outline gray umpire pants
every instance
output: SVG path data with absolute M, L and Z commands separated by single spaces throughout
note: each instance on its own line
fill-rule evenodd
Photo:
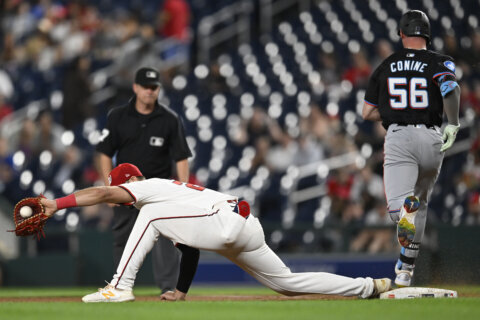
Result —
M 389 213 L 394 222 L 398 222 L 400 218 L 400 210 L 406 197 L 414 195 L 420 199 L 420 206 L 414 222 L 416 231 L 412 244 L 406 249 L 404 255 L 413 258 L 418 256 L 419 249 L 424 233 L 427 215 L 428 202 L 439 174 L 444 155 L 440 150 L 443 140 L 439 127 L 429 128 L 423 125 L 414 125 L 402 126 L 393 124 L 388 127 L 384 145 L 384 184 Z
M 152 260 L 154 279 L 157 286 L 161 289 L 162 293 L 176 288 L 179 273 L 180 251 L 173 245 L 172 241 L 160 236 L 152 249 Z M 133 228 L 139 212 L 135 207 L 117 206 L 114 209 L 114 214 L 112 230 L 113 234 L 113 244 L 114 268 L 116 269 L 120 261 L 129 236 Z

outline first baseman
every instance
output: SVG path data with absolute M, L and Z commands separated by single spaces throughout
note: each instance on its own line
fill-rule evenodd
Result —
M 400 20 L 398 31 L 404 48 L 384 60 L 371 77 L 366 93 L 362 113 L 363 119 L 381 122 L 387 130 L 384 146 L 384 185 L 390 216 L 397 224 L 397 236 L 402 248 L 395 270 L 397 275 L 395 281 L 398 286 L 410 286 L 414 269 L 426 223 L 428 202 L 435 182 L 439 174 L 445 151 L 452 146 L 459 128 L 459 109 L 460 89 L 457 83 L 455 73 L 455 65 L 452 58 L 426 49 L 431 37 L 428 17 L 421 11 L 413 10 L 405 13 Z M 440 128 L 445 111 L 449 123 L 441 134 Z
M 351 278 L 324 272 L 293 273 L 265 243 L 263 230 L 258 220 L 244 207 L 239 208 L 237 197 L 201 187 L 176 181 L 157 178 L 145 179 L 138 168 L 130 164 L 123 164 L 113 169 L 110 175 L 111 185 L 80 190 L 66 197 L 55 200 L 41 199 L 47 215 L 51 216 L 59 209 L 76 206 L 88 206 L 100 203 L 115 203 L 127 205 L 133 204 L 140 212 L 129 238 L 116 272 L 111 282 L 104 288 L 83 298 L 83 302 L 119 302 L 135 300 L 132 290 L 137 273 L 148 253 L 160 235 L 172 240 L 177 245 L 217 252 L 229 259 L 266 286 L 284 295 L 321 294 L 331 294 L 349 296 L 372 297 L 389 290 L 391 281 L 389 279 Z M 192 268 L 182 267 L 180 278 L 184 277 L 183 282 L 187 284 L 182 291 L 178 286 L 172 300 L 184 299 L 195 272 Z M 187 270 L 188 275 L 183 274 L 182 270 Z

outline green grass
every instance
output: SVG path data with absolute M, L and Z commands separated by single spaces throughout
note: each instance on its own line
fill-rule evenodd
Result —
M 78 302 L 8 302 L 0 303 L 0 320 L 20 319 L 24 320 L 35 319 L 61 320 L 70 319 L 109 319 L 116 320 L 131 319 L 135 320 L 146 319 L 213 319 L 243 320 L 268 319 L 380 319 L 394 320 L 399 319 L 433 319 L 437 320 L 446 319 L 480 319 L 480 287 L 452 287 L 447 288 L 458 290 L 460 295 L 469 296 L 473 295 L 477 297 L 463 297 L 456 299 L 379 300 L 324 300 L 308 301 L 300 300 L 278 301 L 193 301 L 170 303 L 138 301 L 131 303 L 109 304 L 85 304 Z M 92 288 L 1 288 L 0 297 L 49 297 L 62 296 L 77 297 L 92 292 Z M 242 287 L 238 288 L 222 287 L 198 287 L 192 289 L 190 295 L 271 295 L 273 291 L 260 287 Z M 149 296 L 159 294 L 156 288 L 137 288 L 135 292 L 136 296 Z

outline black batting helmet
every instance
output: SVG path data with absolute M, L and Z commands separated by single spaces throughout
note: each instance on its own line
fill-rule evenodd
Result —
M 417 36 L 425 38 L 429 44 L 431 36 L 430 29 L 430 23 L 428 18 L 426 14 L 419 10 L 410 10 L 402 15 L 399 25 L 398 32 L 399 36 L 401 30 L 406 36 L 413 37 Z

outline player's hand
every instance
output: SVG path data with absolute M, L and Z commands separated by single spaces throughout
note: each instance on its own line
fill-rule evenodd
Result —
M 177 290 L 174 291 L 176 292 L 170 291 L 168 291 L 164 293 L 160 296 L 160 299 L 164 301 L 185 301 L 186 293 L 181 292 Z
M 442 152 L 443 152 L 450 148 L 453 144 L 456 138 L 457 132 L 459 131 L 460 125 L 454 125 L 448 124 L 445 128 L 444 130 L 442 139 L 445 141 L 440 150 Z
M 43 205 L 45 212 L 44 212 L 46 216 L 51 217 L 58 209 L 57 210 L 57 205 L 55 200 L 50 200 L 45 198 L 41 198 L 39 202 Z

